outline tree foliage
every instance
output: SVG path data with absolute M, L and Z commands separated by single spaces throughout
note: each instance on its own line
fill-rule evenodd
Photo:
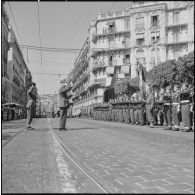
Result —
M 178 60 L 169 60 L 159 64 L 149 71 L 146 71 L 146 68 L 143 69 L 145 77 L 146 83 L 150 86 L 155 84 L 156 85 L 160 87 L 164 88 L 174 82 L 186 82 L 191 85 L 194 85 L 194 52 L 189 53 L 189 54 L 179 58 Z M 126 94 L 131 95 L 139 90 L 139 76 L 138 76 L 134 78 L 127 81 L 127 80 L 119 82 L 115 82 L 114 87 L 115 94 Z

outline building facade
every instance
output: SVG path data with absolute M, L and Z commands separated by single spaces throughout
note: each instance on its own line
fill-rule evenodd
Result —
M 194 50 L 194 2 L 190 1 L 133 1 L 126 10 L 110 13 L 102 13 L 98 15 L 96 20 L 91 22 L 88 32 L 88 36 L 74 64 L 74 68 L 69 77 L 73 84 L 72 91 L 74 95 L 73 96 L 74 108 L 79 108 L 90 105 L 90 104 L 104 101 L 104 94 L 107 88 L 111 86 L 113 79 L 121 80 L 133 78 L 137 76 L 137 61 L 139 61 L 145 66 L 148 71 L 161 62 L 171 59 L 178 59 L 179 56 L 182 56 Z
M 9 80 L 11 84 L 11 86 L 8 92 L 9 92 L 8 97 L 8 102 L 17 103 L 19 104 L 25 108 L 25 106 L 27 102 L 27 96 L 26 91 L 27 93 L 27 87 L 29 87 L 32 81 L 32 79 L 31 74 L 24 60 L 24 58 L 22 52 L 20 48 L 13 30 L 11 26 L 9 26 L 9 35 L 8 39 L 9 43 L 8 60 L 7 73 L 8 71 Z
M 10 81 L 9 83 L 9 78 L 7 70 L 7 62 L 9 46 L 8 40 L 9 28 L 9 19 L 5 10 L 4 6 L 4 2 L 2 2 L 1 7 L 1 11 L 2 15 L 1 20 L 1 41 L 2 39 L 1 46 L 1 68 L 2 86 L 2 103 L 5 103 L 8 98 L 8 90 L 11 86 Z

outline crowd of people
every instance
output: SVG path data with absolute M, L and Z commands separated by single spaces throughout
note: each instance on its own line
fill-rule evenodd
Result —
M 135 93 L 128 99 L 122 101 L 116 100 L 110 100 L 110 102 L 104 103 L 95 104 L 81 108 L 72 113 L 74 117 L 92 118 L 98 120 L 111 121 L 127 123 L 134 125 L 138 125 L 142 126 L 147 125 L 152 128 L 156 125 L 163 125 L 165 130 L 184 131 L 193 131 L 194 115 L 194 89 L 186 83 L 174 83 L 170 86 L 168 86 L 164 89 L 159 90 L 158 86 L 154 85 L 151 87 L 144 97 L 141 93 Z

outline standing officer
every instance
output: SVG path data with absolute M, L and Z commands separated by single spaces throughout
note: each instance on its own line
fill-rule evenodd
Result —
M 173 85 L 172 103 L 172 115 L 174 128 L 171 130 L 178 131 L 179 129 L 180 122 L 179 120 L 180 108 L 179 110 L 180 98 L 180 84 L 176 82 L 174 82 Z
M 187 83 L 183 83 L 182 86 L 182 90 L 180 94 L 180 106 L 182 118 L 183 126 L 184 124 L 184 130 L 182 131 L 189 132 L 187 131 L 192 131 L 192 129 L 190 119 L 190 100 L 191 98 L 190 93 L 190 89 L 189 91 Z
M 164 129 L 167 130 L 172 130 L 172 106 L 171 108 L 172 99 L 171 88 L 172 87 L 168 86 L 167 85 L 165 94 L 163 98 L 164 104 L 164 111 L 166 126 Z
M 147 119 L 150 125 L 149 126 L 149 127 L 154 128 L 154 115 L 155 99 L 154 92 L 153 90 L 154 86 L 150 87 L 150 88 L 146 98 L 146 113 Z
M 36 101 L 37 97 L 37 94 L 36 83 L 33 82 L 31 86 L 27 92 L 27 97 L 28 101 L 26 106 L 27 110 L 26 126 L 26 127 L 29 131 L 29 129 L 35 129 L 30 126 L 30 125 L 32 121 L 33 118 L 32 113 L 33 106 Z
M 60 114 L 59 129 L 60 131 L 64 131 L 67 130 L 65 126 L 66 126 L 67 112 L 67 110 L 69 106 L 67 94 L 71 89 L 72 88 L 68 86 L 68 84 L 65 79 L 64 79 L 60 81 L 61 86 L 59 90 L 59 102 Z
M 138 104 L 137 102 L 138 115 L 139 125 L 141 125 L 141 126 L 145 125 L 144 114 L 145 102 L 143 98 L 139 92 L 138 94 Z

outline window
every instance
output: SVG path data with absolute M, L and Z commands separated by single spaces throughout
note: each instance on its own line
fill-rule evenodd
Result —
M 155 44 L 155 37 L 151 37 L 151 43 L 154 44 Z M 156 38 L 157 44 L 159 42 L 160 38 L 158 35 Z
M 140 38 L 142 39 L 136 39 L 136 45 L 140 45 L 138 46 L 143 45 L 144 45 L 144 38 Z
M 179 24 L 179 12 L 173 12 L 173 23 L 174 25 Z
M 128 18 L 129 19 L 124 19 L 124 23 L 125 31 L 129 31 L 130 29 L 130 19 Z
M 179 42 L 180 38 L 180 31 L 178 30 L 176 30 L 173 35 L 173 42 Z
M 157 54 L 157 63 L 161 62 L 160 61 L 160 51 L 158 47 L 156 52 L 156 50 L 154 47 L 151 51 L 151 63 L 154 64 L 155 64 L 155 59 Z
M 141 18 L 136 18 L 136 30 L 140 30 L 144 29 L 144 17 L 139 17 Z
M 153 27 L 157 27 L 159 24 L 159 16 L 158 15 L 156 16 L 152 16 L 151 25 Z

